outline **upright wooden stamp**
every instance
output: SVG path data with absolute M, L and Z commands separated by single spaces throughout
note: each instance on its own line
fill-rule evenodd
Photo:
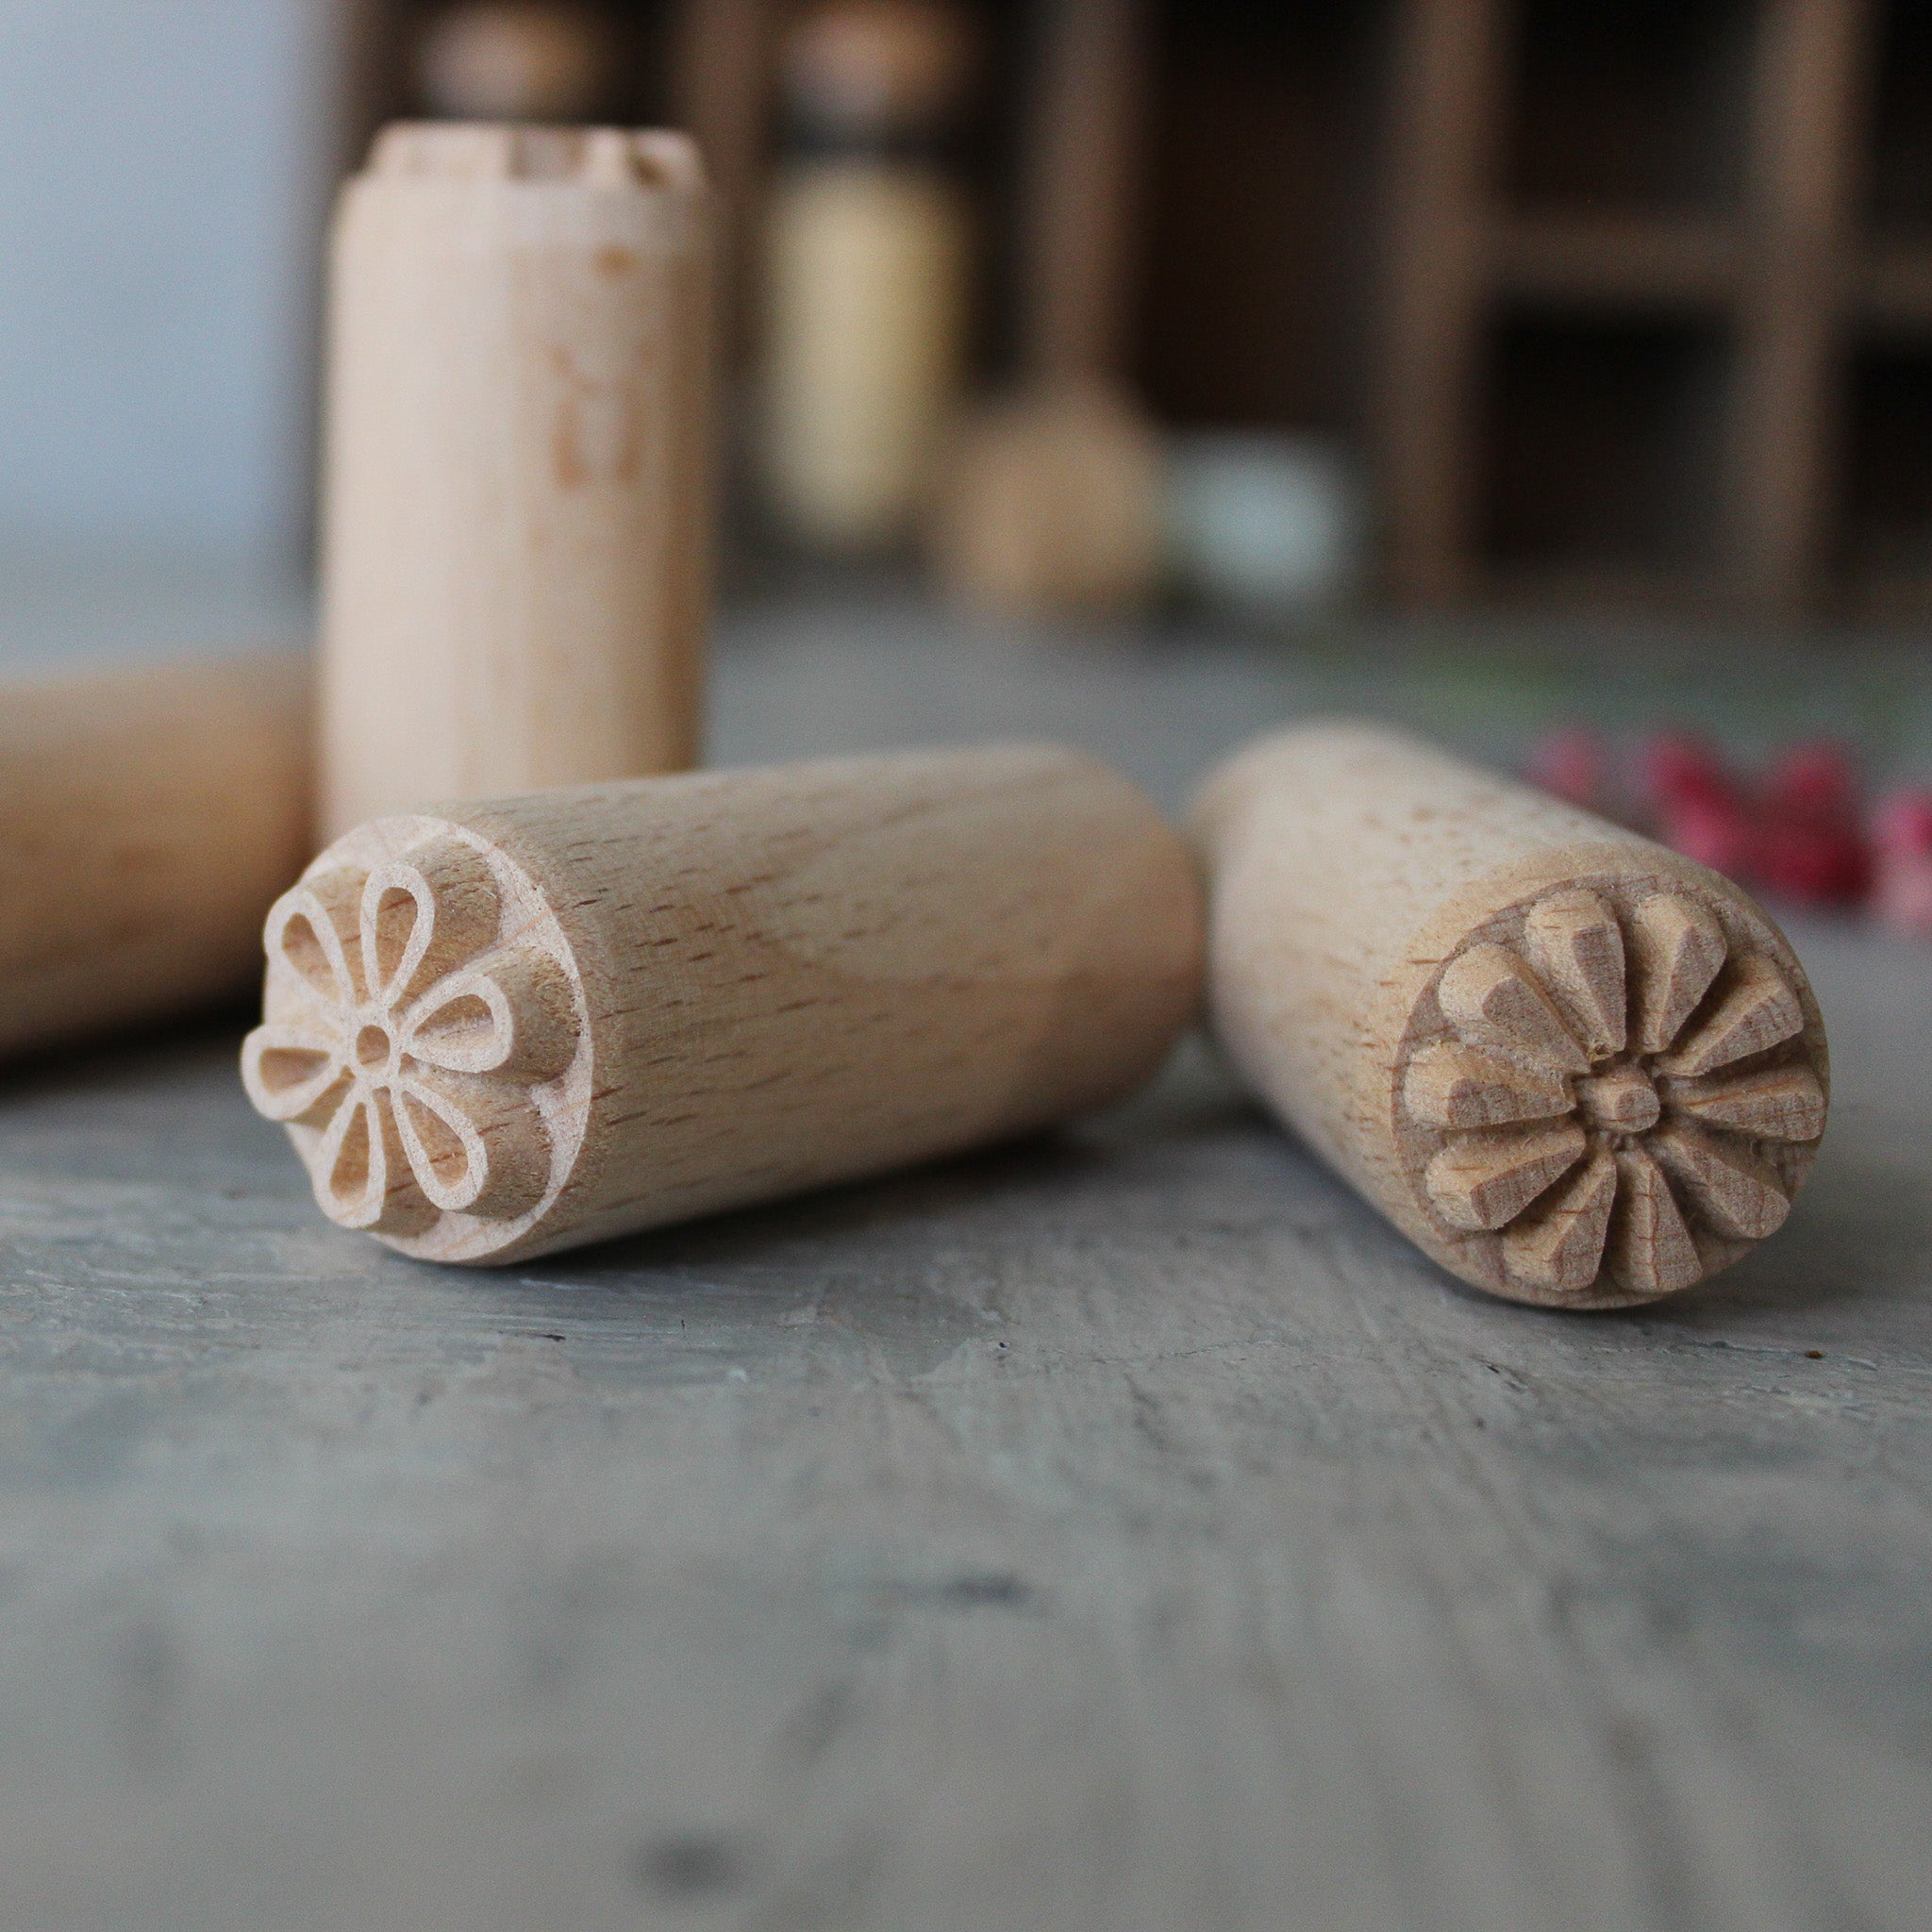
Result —
M 431 797 L 484 795 L 680 769 L 695 761 L 711 549 L 708 203 L 696 150 L 679 134 L 474 125 L 396 125 L 380 135 L 366 171 L 346 186 L 334 237 L 324 514 L 320 810 L 325 834 Z
M 1813 1161 L 1826 1116 L 1827 1049 L 1816 1001 L 1788 941 L 1744 892 L 1710 870 L 1602 820 L 1456 760 L 1402 733 L 1327 724 L 1288 731 L 1241 752 L 1207 781 L 1191 820 L 1209 877 L 1209 1001 L 1216 1030 L 1241 1072 L 1310 1144 L 1433 1257 L 1467 1282 L 1519 1301 L 1582 1309 L 1639 1305 L 1693 1285 L 1775 1231 Z
M 1198 1005 L 1201 953 L 1199 892 L 1186 846 L 1131 785 L 1091 759 L 1051 746 L 867 758 L 575 789 L 378 820 L 336 841 L 270 915 L 264 1022 L 244 1047 L 243 1078 L 258 1109 L 287 1124 L 327 1216 L 426 1260 L 499 1263 L 927 1158 L 1042 1126 L 1124 1095 L 1154 1072 Z

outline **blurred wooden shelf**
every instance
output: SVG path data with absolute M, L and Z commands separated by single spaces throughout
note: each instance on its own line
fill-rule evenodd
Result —
M 1159 418 L 1177 427 L 1258 424 L 1327 435 L 1371 450 L 1391 599 L 1407 607 L 1443 607 L 1499 596 L 1709 604 L 1766 620 L 1902 601 L 1891 581 L 1932 554 L 1932 8 L 1923 0 L 1381 0 L 1280 8 L 1254 0 L 1144 0 L 1145 141 L 1115 189 L 1142 210 L 1124 372 Z M 773 50 L 798 0 L 601 0 L 623 55 L 608 112 L 675 119 L 699 133 L 724 191 L 734 358 L 752 355 L 751 265 L 764 184 L 779 142 Z M 980 17 L 990 58 L 972 169 L 988 243 L 976 353 L 988 379 L 1008 371 L 1026 275 L 1017 214 L 1029 201 L 1024 126 L 1046 25 L 1069 0 L 964 0 Z M 363 125 L 414 110 L 408 45 L 441 0 L 352 0 L 367 18 Z
M 1867 572 L 1855 576 L 1841 603 L 1844 616 L 1883 626 L 1921 625 L 1932 619 L 1932 564 L 1918 572 L 1889 575 Z
M 1507 586 L 1601 587 L 1595 556 L 1631 551 L 1641 565 L 1604 589 L 1619 597 L 1688 582 L 1707 602 L 1774 619 L 1861 602 L 1871 558 L 1932 545 L 1932 441 L 1909 451 L 1895 418 L 1932 426 L 1932 41 L 1920 9 L 1876 0 L 1605 0 L 1584 10 L 1552 0 L 1397 0 L 1386 317 L 1377 371 L 1391 590 L 1399 602 L 1425 607 L 1501 594 Z M 1924 374 L 1874 354 L 1924 344 Z
M 1730 600 L 1707 571 L 1691 568 L 1674 569 L 1659 562 L 1605 560 L 1537 565 L 1500 562 L 1491 567 L 1485 585 L 1485 601 L 1502 609 L 1572 616 L 1614 609 L 1659 617 L 1701 619 L 1724 615 Z
M 1891 335 L 1932 337 L 1932 234 L 1924 237 L 1887 237 L 1870 243 L 1854 280 L 1858 319 L 1871 330 Z
M 1737 299 L 1748 257 L 1745 238 L 1735 223 L 1695 215 L 1614 215 L 1511 212 L 1493 225 L 1489 271 L 1491 288 L 1502 297 L 1527 302 L 1612 308 L 1713 310 Z

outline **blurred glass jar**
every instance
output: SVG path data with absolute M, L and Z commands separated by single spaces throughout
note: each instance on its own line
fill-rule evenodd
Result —
M 888 547 L 906 535 L 926 496 L 939 444 L 959 403 L 965 374 L 974 242 L 970 202 L 948 156 L 970 94 L 977 51 L 968 17 L 941 0 L 829 0 L 802 18 L 785 46 L 783 80 L 791 141 L 769 203 L 763 281 L 762 469 L 769 500 L 789 535 L 813 549 L 856 552 Z
M 1361 593 L 1366 570 L 1370 518 L 1360 466 L 1344 445 L 1324 437 L 1268 431 L 1212 431 L 1178 435 L 1172 443 L 1168 468 L 1168 535 L 1173 569 L 1185 589 L 1208 607 L 1249 618 L 1291 619 L 1346 604 Z

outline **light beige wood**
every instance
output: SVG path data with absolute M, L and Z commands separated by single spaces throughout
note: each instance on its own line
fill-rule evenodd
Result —
M 378 138 L 368 170 L 346 186 L 335 235 L 325 494 L 321 816 L 325 833 L 434 797 L 475 796 L 680 769 L 695 760 L 710 567 L 708 207 L 697 154 L 683 136 L 625 130 L 397 125 Z
M 972 201 L 946 151 L 971 97 L 979 48 L 972 16 L 950 0 L 827 0 L 804 11 L 784 42 L 783 64 L 786 112 L 805 146 L 786 160 L 768 197 L 762 284 L 762 456 L 766 496 L 788 535 L 807 547 L 838 554 L 885 549 L 907 538 L 930 501 L 936 465 L 962 396 L 969 345 L 975 243 Z
M 904 539 L 930 497 L 935 465 L 959 403 L 966 365 L 973 239 L 971 209 L 961 184 L 935 166 L 895 158 L 843 155 L 797 160 L 780 172 L 769 197 L 763 284 L 762 456 L 766 493 L 787 535 L 806 547 L 829 554 L 875 552 Z
M 0 1051 L 10 1052 L 242 994 L 259 970 L 258 932 L 265 908 L 295 877 L 308 853 L 309 769 L 306 670 L 291 658 L 250 657 L 208 663 L 9 681 L 0 695 Z
M 863 1174 L 1028 1131 L 1122 1096 L 1154 1072 L 1197 1007 L 1201 954 L 1200 895 L 1185 846 L 1138 791 L 1106 767 L 1058 747 L 1011 747 L 841 760 L 583 788 L 385 819 L 356 830 L 323 854 L 270 915 L 264 1023 L 243 1049 L 244 1081 L 258 1108 L 287 1124 L 329 1218 L 425 1259 L 498 1263 Z
M 1776 925 L 1734 884 L 1645 839 L 1453 758 L 1407 735 L 1361 724 L 1313 724 L 1259 741 L 1219 769 L 1202 788 L 1190 821 L 1209 878 L 1209 1003 L 1217 1034 L 1246 1078 L 1310 1144 L 1434 1258 L 1467 1282 L 1519 1301 L 1588 1309 L 1640 1304 L 1695 1284 L 1775 1230 L 1812 1162 L 1824 1122 L 1828 1071 L 1824 1027 L 1804 972 Z
M 958 440 L 934 525 L 936 564 L 950 594 L 962 605 L 996 613 L 1034 614 L 1132 608 L 1158 588 L 1162 558 L 1161 450 L 1156 427 L 1125 391 L 1108 381 L 1067 378 L 1046 382 L 986 407 Z
M 1158 430 L 1121 377 L 1130 285 L 1145 17 L 1139 0 L 1053 0 L 1029 145 L 1031 191 L 1023 243 L 1022 384 L 1017 393 L 993 403 L 963 425 L 932 525 L 936 568 L 952 595 L 972 607 L 1014 613 L 1131 608 L 1157 591 L 1163 563 L 1162 478 Z

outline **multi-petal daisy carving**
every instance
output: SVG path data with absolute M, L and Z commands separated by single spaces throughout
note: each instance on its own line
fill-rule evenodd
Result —
M 1825 1100 L 1798 989 L 1772 954 L 1733 935 L 1711 908 L 1683 890 L 1637 895 L 1558 890 L 1528 906 L 1518 931 L 1476 939 L 1446 962 L 1432 988 L 1441 1023 L 1412 1042 L 1399 1089 L 1411 1164 L 1425 1208 L 1451 1240 L 1492 1235 L 1498 1284 L 1528 1299 L 1644 1300 L 1690 1286 L 1778 1228 L 1824 1124 Z
M 397 1239 L 419 1236 L 447 1215 L 510 1221 L 537 1208 L 551 1186 L 557 1108 L 543 1105 L 545 1085 L 558 1081 L 576 1058 L 581 1025 L 558 941 L 521 918 L 506 919 L 503 888 L 484 853 L 445 835 L 367 866 L 344 859 L 337 847 L 272 909 L 265 937 L 269 964 L 264 1023 L 243 1043 L 242 1078 L 258 1111 L 290 1126 L 308 1165 L 319 1205 L 339 1224 Z

